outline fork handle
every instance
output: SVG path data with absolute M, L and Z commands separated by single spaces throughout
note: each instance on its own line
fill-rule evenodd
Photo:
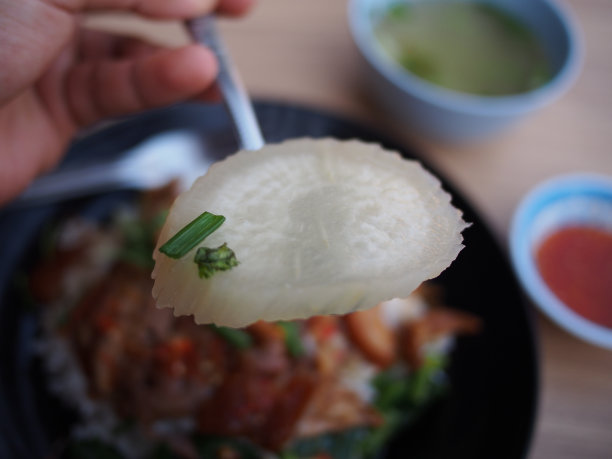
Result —
M 214 15 L 210 14 L 186 21 L 186 25 L 195 41 L 205 45 L 213 51 L 218 59 L 219 71 L 217 78 L 217 82 L 234 125 L 241 147 L 247 150 L 257 150 L 264 146 L 264 140 L 249 97 L 237 71 L 233 65 L 224 45 L 217 31 Z
M 95 165 L 74 169 L 58 170 L 38 178 L 23 192 L 15 202 L 15 205 L 21 207 L 31 205 L 38 205 L 82 196 L 125 187 L 127 183 L 121 172 L 121 168 L 112 163 Z

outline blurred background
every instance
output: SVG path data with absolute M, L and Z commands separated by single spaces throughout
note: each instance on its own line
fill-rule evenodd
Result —
M 325 110 L 362 123 L 411 146 L 448 178 L 473 204 L 488 224 L 501 246 L 506 250 L 512 216 L 522 197 L 541 181 L 561 174 L 573 172 L 595 172 L 612 175 L 612 55 L 609 50 L 612 39 L 612 3 L 608 0 L 568 0 L 565 5 L 578 27 L 583 53 L 582 67 L 576 83 L 557 101 L 489 139 L 459 143 L 434 141 L 423 137 L 380 106 L 371 88 L 364 84 L 363 76 L 365 64 L 351 36 L 347 18 L 347 2 L 343 0 L 312 0 L 306 1 L 262 0 L 244 20 L 220 20 L 221 33 L 253 99 L 285 102 Z M 539 333 L 541 356 L 541 397 L 539 417 L 531 455 L 533 459 L 556 458 L 608 458 L 612 453 L 612 352 L 582 342 L 559 328 L 534 309 Z M 88 18 L 91 27 L 125 31 L 172 47 L 189 39 L 181 25 L 173 23 L 152 23 L 129 17 L 104 14 Z

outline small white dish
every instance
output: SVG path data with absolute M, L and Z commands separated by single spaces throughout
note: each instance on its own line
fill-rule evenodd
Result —
M 587 319 L 572 310 L 559 299 L 543 280 L 536 265 L 535 256 L 536 250 L 544 239 L 554 232 L 564 227 L 576 224 L 599 228 L 612 232 L 612 177 L 594 174 L 573 174 L 550 179 L 529 192 L 519 205 L 513 218 L 510 234 L 510 251 L 513 267 L 524 289 L 534 303 L 557 324 L 574 335 L 588 342 L 612 350 L 612 329 Z

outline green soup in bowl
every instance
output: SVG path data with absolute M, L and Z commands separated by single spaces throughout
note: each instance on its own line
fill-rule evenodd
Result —
M 555 0 L 349 0 L 348 17 L 353 38 L 365 62 L 359 74 L 365 84 L 364 88 L 383 108 L 417 134 L 442 141 L 470 141 L 488 138 L 559 98 L 573 83 L 580 71 L 582 60 L 581 39 L 571 12 Z
M 454 90 L 474 94 L 495 96 L 522 93 L 536 88 L 547 82 L 552 74 L 551 66 L 543 49 L 535 35 L 517 18 L 492 4 L 471 2 L 423 1 L 414 3 L 399 3 L 391 5 L 375 26 L 376 38 L 386 54 L 407 70 L 430 82 Z

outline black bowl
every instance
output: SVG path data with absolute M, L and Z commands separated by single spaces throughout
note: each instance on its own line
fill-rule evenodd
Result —
M 450 392 L 432 405 L 414 422 L 390 442 L 384 457 L 497 459 L 526 457 L 529 447 L 535 419 L 538 390 L 537 360 L 534 331 L 530 313 L 504 254 L 478 215 L 450 183 L 442 178 L 443 186 L 452 194 L 454 204 L 464 211 L 464 217 L 473 224 L 464 234 L 466 247 L 455 262 L 435 281 L 443 285 L 448 303 L 453 306 L 477 314 L 484 322 L 484 331 L 478 335 L 459 339 L 449 367 Z M 6 209 L 0 215 L 0 240 L 4 241 L 0 263 L 0 457 L 28 458 L 47 457 L 74 421 L 71 412 L 46 391 L 44 374 L 33 350 L 33 340 L 37 331 L 36 312 L 20 306 L 14 286 L 19 280 L 18 274 L 32 262 L 34 245 L 41 228 L 49 220 L 65 213 L 76 212 L 92 218 L 101 218 L 134 193 L 123 191 L 48 206 L 25 209 Z M 142 114 L 97 131 L 75 142 L 68 153 L 64 164 L 75 164 L 97 158 L 114 156 L 160 132 L 187 129 L 197 132 L 214 145 L 216 154 L 222 157 L 237 149 L 229 118 L 222 107 L 187 104 Z M 257 103 L 256 109 L 266 140 L 272 142 L 303 136 L 318 137 L 355 138 L 379 143 L 408 157 L 421 159 L 417 153 L 357 124 L 312 110 L 273 103 Z

